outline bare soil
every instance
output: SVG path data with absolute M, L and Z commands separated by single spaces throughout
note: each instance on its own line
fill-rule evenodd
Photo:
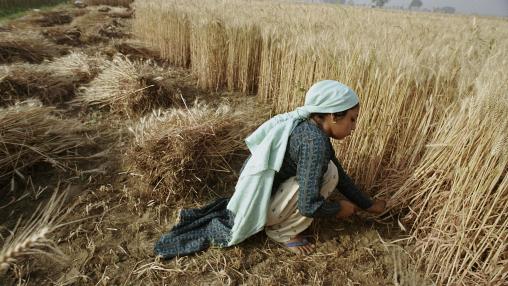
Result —
M 0 204 L 0 233 L 4 239 L 20 217 L 27 217 L 39 203 L 43 203 L 55 188 L 67 192 L 67 206 L 75 206 L 68 221 L 82 220 L 59 229 L 52 237 L 68 257 L 66 261 L 55 261 L 45 257 L 35 256 L 23 259 L 0 278 L 0 285 L 219 285 L 227 284 L 270 285 L 423 285 L 409 257 L 401 246 L 388 242 L 404 237 L 396 223 L 390 221 L 382 223 L 363 214 L 345 222 L 332 219 L 317 219 L 307 232 L 314 236 L 317 247 L 315 253 L 308 256 L 295 255 L 260 233 L 237 246 L 225 249 L 213 249 L 190 256 L 162 262 L 154 256 L 153 247 L 156 240 L 173 225 L 178 208 L 199 206 L 217 197 L 231 195 L 235 180 L 228 179 L 208 194 L 189 201 L 169 202 L 154 200 L 148 187 L 126 162 L 126 150 L 132 138 L 127 129 L 128 119 L 100 110 L 65 105 L 67 109 L 65 115 L 77 118 L 95 130 L 91 136 L 96 138 L 97 146 L 89 152 L 100 155 L 77 165 L 74 171 L 56 171 L 46 165 L 34 166 L 22 179 L 17 177 L 3 188 Z M 136 14 L 125 8 L 92 6 L 80 9 L 69 6 L 52 12 L 34 13 L 6 24 L 0 30 L 35 30 L 66 49 L 110 57 L 119 51 L 134 59 L 152 59 L 164 64 L 156 52 L 137 43 L 132 45 L 131 18 Z M 253 104 L 252 97 L 234 93 L 213 93 L 197 90 L 195 78 L 187 71 L 181 70 L 182 91 L 210 102 L 228 101 L 234 104 Z

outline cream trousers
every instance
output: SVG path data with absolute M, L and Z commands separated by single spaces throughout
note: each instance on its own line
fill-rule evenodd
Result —
M 306 217 L 300 214 L 297 207 L 298 195 L 299 186 L 296 177 L 291 177 L 281 184 L 271 199 L 267 217 L 267 223 L 265 227 L 265 231 L 268 237 L 278 242 L 285 243 L 309 227 L 313 220 L 312 218 Z M 329 197 L 337 185 L 339 180 L 337 166 L 330 160 L 327 170 L 324 175 L 320 193 L 325 199 Z

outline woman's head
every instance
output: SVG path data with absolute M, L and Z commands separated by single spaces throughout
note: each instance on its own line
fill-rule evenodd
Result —
M 359 104 L 359 99 L 355 92 L 352 89 L 341 83 L 333 80 L 324 80 L 316 83 L 312 86 L 310 88 L 306 93 L 304 109 L 310 113 L 335 113 L 348 110 Z
M 326 135 L 332 138 L 340 140 L 350 135 L 356 128 L 356 124 L 357 118 L 359 114 L 359 103 L 357 105 L 347 110 L 335 113 L 315 113 L 311 114 L 310 118 L 321 128 Z
M 329 137 L 336 139 L 342 139 L 349 135 L 356 127 L 356 121 L 359 111 L 359 99 L 355 92 L 345 85 L 339 82 L 331 80 L 324 80 L 316 83 L 309 89 L 306 95 L 304 108 L 310 113 L 310 119 L 311 117 Z

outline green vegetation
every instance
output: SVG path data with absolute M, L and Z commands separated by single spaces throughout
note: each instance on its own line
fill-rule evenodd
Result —
M 31 9 L 46 9 L 62 3 L 69 2 L 68 0 L 23 0 L 19 1 L 9 0 L 0 0 L 0 22 L 18 17 L 22 15 L 27 11 Z

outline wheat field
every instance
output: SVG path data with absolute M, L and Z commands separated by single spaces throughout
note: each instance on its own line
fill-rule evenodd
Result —
M 347 141 L 335 144 L 337 154 L 357 183 L 374 195 L 389 197 L 390 212 L 410 228 L 409 243 L 415 245 L 414 254 L 425 273 L 439 285 L 476 284 L 500 285 L 507 279 L 508 227 L 508 181 L 506 176 L 508 167 L 508 93 L 506 72 L 508 68 L 508 20 L 499 18 L 408 13 L 357 8 L 335 5 L 298 4 L 285 2 L 251 1 L 216 1 L 149 0 L 135 2 L 136 16 L 133 28 L 136 36 L 160 50 L 163 57 L 173 64 L 190 68 L 198 78 L 198 86 L 212 90 L 229 89 L 257 95 L 260 101 L 270 104 L 275 113 L 289 111 L 302 104 L 306 90 L 319 79 L 336 79 L 352 87 L 361 97 L 361 115 L 355 134 Z

